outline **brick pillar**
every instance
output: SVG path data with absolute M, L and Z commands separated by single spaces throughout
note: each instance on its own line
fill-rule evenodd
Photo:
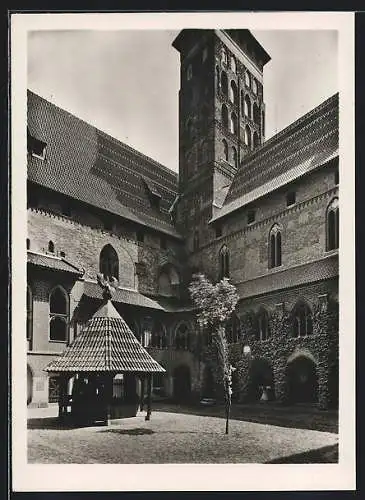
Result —
M 287 366 L 286 358 L 282 356 L 274 359 L 273 366 L 274 383 L 275 395 L 275 399 L 283 403 L 286 403 L 288 399 L 288 390 L 286 376 L 286 364 Z M 288 335 L 288 330 L 285 318 L 285 310 L 284 303 L 275 304 L 275 313 L 274 313 L 271 321 L 272 335 L 274 339 L 281 339 L 287 335 Z
M 324 409 L 328 408 L 330 396 L 329 393 L 329 344 L 327 335 L 329 326 L 328 307 L 328 294 L 322 294 L 318 296 L 318 300 L 313 328 L 313 333 L 316 334 L 323 335 L 322 343 L 327 345 L 323 345 L 323 349 L 319 356 L 317 369 L 318 383 L 318 404 L 319 408 Z

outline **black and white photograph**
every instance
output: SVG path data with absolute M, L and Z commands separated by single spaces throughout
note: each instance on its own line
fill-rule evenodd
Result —
M 354 297 L 353 18 L 350 13 L 286 13 L 166 15 L 152 14 L 22 14 L 12 15 L 12 207 L 13 283 L 12 316 L 13 478 L 19 490 L 52 491 L 94 489 L 145 490 L 162 488 L 191 489 L 352 489 L 355 475 L 354 407 Z M 89 464 L 102 465 L 103 474 L 92 473 Z M 296 464 L 296 474 L 287 474 L 288 464 Z M 67 465 L 67 473 L 57 474 L 57 466 Z M 225 478 L 214 477 L 220 464 Z M 191 483 L 186 484 L 186 470 L 191 471 Z

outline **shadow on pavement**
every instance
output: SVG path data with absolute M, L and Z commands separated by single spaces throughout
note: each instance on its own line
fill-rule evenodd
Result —
M 282 457 L 264 463 L 271 464 L 282 464 L 289 463 L 293 464 L 326 463 L 338 463 L 338 444 L 336 444 L 305 452 L 301 453 L 292 455 L 286 457 Z

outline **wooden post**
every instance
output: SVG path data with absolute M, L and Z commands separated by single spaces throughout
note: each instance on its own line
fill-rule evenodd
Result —
M 141 384 L 140 407 L 140 411 L 143 411 L 144 407 L 144 403 L 145 385 L 145 376 L 143 375 L 141 375 L 140 381 L 141 379 Z
M 151 410 L 151 402 L 152 384 L 152 374 L 149 374 L 147 380 L 147 416 L 146 414 L 145 420 L 148 421 L 150 420 Z

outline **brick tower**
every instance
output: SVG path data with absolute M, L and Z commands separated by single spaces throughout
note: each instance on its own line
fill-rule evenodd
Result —
M 248 30 L 182 30 L 172 44 L 180 52 L 179 133 L 179 193 L 181 197 L 177 208 L 177 221 L 179 228 L 186 236 L 189 260 L 192 267 L 205 268 L 199 261 L 199 249 L 217 236 L 216 232 L 208 224 L 216 208 L 221 206 L 234 175 L 243 157 L 263 142 L 264 136 L 263 67 L 271 58 Z

